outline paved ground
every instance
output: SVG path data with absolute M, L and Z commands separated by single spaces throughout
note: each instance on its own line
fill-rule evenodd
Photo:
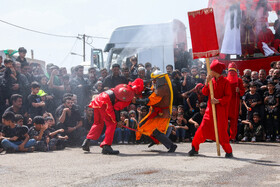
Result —
M 231 159 L 224 158 L 224 153 L 222 150 L 222 157 L 216 157 L 215 143 L 205 143 L 201 145 L 199 156 L 193 157 L 188 157 L 187 152 L 190 148 L 190 143 L 182 143 L 178 145 L 177 154 L 166 153 L 165 148 L 161 145 L 152 147 L 152 149 L 148 149 L 146 145 L 116 145 L 112 148 L 119 149 L 121 154 L 117 156 L 102 155 L 100 147 L 95 146 L 91 148 L 91 153 L 84 153 L 80 148 L 67 148 L 66 150 L 46 153 L 35 153 L 0 154 L 0 186 L 97 186 L 202 186 L 280 186 L 280 144 L 271 143 L 237 144 L 232 144 L 235 158 Z

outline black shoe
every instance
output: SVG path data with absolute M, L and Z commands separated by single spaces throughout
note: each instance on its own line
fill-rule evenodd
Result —
M 171 148 L 169 149 L 168 153 L 174 153 L 177 148 L 177 145 L 176 144 L 172 144 Z
M 89 145 L 90 147 L 90 139 L 86 139 L 83 141 L 82 148 L 83 150 L 89 152 L 90 150 Z
M 192 149 L 188 152 L 188 156 L 193 156 L 198 154 L 198 151 L 195 151 L 195 148 L 193 146 Z
M 155 145 L 157 143 L 153 142 L 149 144 L 148 147 L 149 148 Z
M 226 153 L 225 156 L 225 158 L 233 158 L 233 154 L 231 153 Z
M 118 150 L 114 150 L 110 147 L 112 146 L 106 145 L 104 145 L 102 150 L 102 154 L 116 155 L 120 153 L 119 152 Z

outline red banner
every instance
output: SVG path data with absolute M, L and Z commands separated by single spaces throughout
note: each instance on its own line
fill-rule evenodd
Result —
M 194 59 L 201 58 L 208 58 L 213 57 L 219 55 L 219 47 L 217 37 L 216 29 L 213 10 L 212 8 L 206 8 L 208 9 L 204 9 L 188 13 L 190 29 L 192 44 L 193 57 Z

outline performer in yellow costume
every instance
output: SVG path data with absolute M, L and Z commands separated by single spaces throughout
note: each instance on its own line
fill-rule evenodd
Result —
M 136 134 L 136 140 L 139 140 L 143 134 L 151 137 L 154 143 L 158 144 L 159 142 L 163 144 L 169 151 L 167 152 L 175 152 L 177 145 L 173 144 L 169 138 L 165 136 L 165 134 L 169 125 L 170 118 L 172 110 L 173 98 L 173 92 L 171 82 L 168 76 L 168 74 L 164 74 L 160 71 L 157 70 L 151 74 L 151 78 L 153 79 L 153 83 L 152 88 L 153 92 L 148 98 L 144 99 L 137 99 L 133 101 L 137 104 L 147 105 L 150 106 L 150 110 L 148 114 L 141 120 L 138 126 Z

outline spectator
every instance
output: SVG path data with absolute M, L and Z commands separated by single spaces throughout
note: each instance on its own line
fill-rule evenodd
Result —
M 203 95 L 202 93 L 202 89 L 204 85 L 200 83 L 198 83 L 195 88 L 194 90 L 187 99 L 187 101 L 189 112 L 192 115 L 200 111 L 199 108 L 200 103 L 205 102 L 207 102 L 208 98 L 208 97 Z
M 63 104 L 58 107 L 55 112 L 58 123 L 59 122 L 58 126 L 64 129 L 64 135 L 67 135 L 69 138 L 68 142 L 70 146 L 79 146 L 82 144 L 83 138 L 83 132 L 81 128 L 83 124 L 82 125 L 82 120 L 79 110 L 74 107 L 73 106 L 73 102 L 71 97 L 67 97 L 63 99 Z
M 203 103 L 200 103 L 199 107 L 200 111 L 195 113 L 189 120 L 188 122 L 189 122 L 190 129 L 191 137 L 194 137 L 196 131 L 200 125 L 202 121 L 203 117 L 204 116 L 207 105 L 207 103 L 205 102 L 201 102 Z
M 178 113 L 176 123 L 174 124 L 176 129 L 176 134 L 177 138 L 176 142 L 185 142 L 186 129 L 187 130 L 189 130 L 188 126 L 186 124 L 183 119 L 184 119 L 184 114 L 182 113 Z
M 141 78 L 144 82 L 146 80 L 145 73 L 145 68 L 143 67 L 139 67 L 138 70 L 138 78 Z
M 15 114 L 15 124 L 21 126 L 22 128 L 24 121 L 24 120 L 23 116 L 19 114 Z
M 41 97 L 37 95 L 40 89 L 40 85 L 36 82 L 33 82 L 31 85 L 31 93 L 28 97 L 28 112 L 30 116 L 32 119 L 36 116 L 42 116 L 43 114 L 43 110 L 45 106 L 45 102 L 43 101 L 42 101 Z
M 108 76 L 108 72 L 106 68 L 104 68 L 100 70 L 101 74 L 101 78 L 100 76 L 99 80 L 104 81 L 107 76 Z
M 130 67 L 130 76 L 133 81 L 137 78 L 138 74 L 138 69 L 137 58 L 135 57 L 131 57 L 130 60 L 131 64 L 127 67 Z
M 280 97 L 279 93 L 276 93 L 275 88 L 275 83 L 271 81 L 269 81 L 267 87 L 268 87 L 268 91 L 265 92 L 264 95 L 265 112 L 266 120 L 265 119 L 266 125 L 265 127 L 266 131 L 266 140 L 268 141 L 275 140 L 278 142 L 280 142 L 279 131 L 280 130 L 279 127 L 278 115 L 279 97 Z
M 83 66 L 79 65 L 75 68 L 76 73 L 76 77 L 71 80 L 70 83 L 71 88 L 72 92 L 72 93 L 77 95 L 77 101 L 79 106 L 83 106 L 88 105 L 88 104 L 91 99 L 90 90 L 88 82 L 85 80 L 83 76 L 84 76 L 83 72 L 84 70 Z
M 6 68 L 5 67 L 2 63 L 3 63 L 3 58 L 4 57 L 0 56 L 0 75 L 2 75 Z
M 115 136 L 118 144 L 122 143 L 127 144 L 128 144 L 128 142 L 130 134 L 130 130 L 126 128 L 122 127 L 124 126 L 129 127 L 129 120 L 128 113 L 126 111 L 122 111 L 120 114 L 120 121 L 118 121 L 117 128 L 115 130 Z
M 153 65 L 149 62 L 147 62 L 146 64 L 145 62 L 146 76 L 147 80 L 150 80 L 151 79 L 151 75 L 152 71 L 151 72 L 152 66 Z
M 47 117 L 43 120 L 45 120 L 45 124 L 48 128 L 45 131 L 49 138 L 48 149 L 52 151 L 56 150 L 60 150 L 64 149 L 66 145 L 66 141 L 68 140 L 68 136 L 63 136 L 60 134 L 64 132 L 64 129 L 60 129 L 56 130 L 53 128 L 53 125 L 56 124 L 52 121 L 55 120 L 51 117 Z
M 240 141 L 245 142 L 247 142 L 251 137 L 251 142 L 255 142 L 261 140 L 263 136 L 263 128 L 260 122 L 261 122 L 261 120 L 260 115 L 256 112 L 254 112 L 252 120 L 245 120 L 241 122 L 244 124 L 245 124 L 244 131 L 244 138 Z
M 50 139 L 46 130 L 48 127 L 48 125 L 46 125 L 43 117 L 41 116 L 35 116 L 33 120 L 33 124 L 34 126 L 30 128 L 29 132 L 28 133 L 30 137 L 36 140 L 35 149 L 36 151 L 40 151 L 45 152 L 49 150 L 49 143 Z
M 170 64 L 169 63 L 166 67 L 166 71 L 168 74 L 172 74 L 173 70 L 173 66 Z
M 27 52 L 27 51 L 24 47 L 20 47 L 18 50 L 19 55 L 16 60 L 17 61 L 21 63 L 22 64 L 28 63 L 27 62 L 27 61 L 25 57 Z
M 31 146 L 34 146 L 36 141 L 33 139 L 29 139 L 29 135 L 27 134 L 28 130 L 29 129 L 25 126 L 21 127 L 21 126 L 15 124 L 15 117 L 14 113 L 10 112 L 8 112 L 3 114 L 2 119 L 3 125 L 4 123 L 4 127 L 2 130 L 2 134 L 0 134 L 0 140 L 2 140 L 1 143 L 3 147 L 8 153 L 12 153 L 16 151 L 25 152 L 31 152 L 35 149 Z
M 22 108 L 23 101 L 23 97 L 21 95 L 17 94 L 13 94 L 11 97 L 10 102 L 11 100 L 12 105 L 6 109 L 4 113 L 8 112 L 12 112 L 17 115 L 18 114 L 24 116 L 24 125 L 27 125 L 28 120 L 29 116 L 28 118 L 28 114 L 25 110 L 23 106 Z
M 21 66 L 21 72 L 27 79 L 29 83 L 33 83 L 31 82 L 35 81 L 35 79 L 33 75 L 34 74 L 31 74 L 28 72 L 30 68 L 30 67 L 29 63 L 22 63 Z
M 132 82 L 132 79 L 130 77 L 129 68 L 127 67 L 123 67 L 122 70 L 122 76 L 124 76 L 128 82 Z
M 128 82 L 126 78 L 120 74 L 120 65 L 118 64 L 113 64 L 112 67 L 112 75 L 107 76 L 104 81 L 103 84 L 105 90 L 107 90 L 113 88 L 118 85 L 121 84 L 128 84 Z
M 83 118 L 83 126 L 85 129 L 87 133 L 88 133 L 91 128 L 94 121 L 94 109 L 87 106 L 85 106 L 85 114 Z M 85 136 L 84 138 L 86 138 Z
M 259 106 L 262 102 L 261 96 L 256 92 L 256 87 L 257 89 L 256 83 L 252 82 L 249 85 L 249 89 L 250 91 L 246 93 L 245 94 L 243 97 L 243 103 L 245 106 L 248 112 L 247 111 L 248 117 L 247 115 L 247 120 L 252 120 L 253 116 L 253 113 L 258 112 L 259 114 Z

